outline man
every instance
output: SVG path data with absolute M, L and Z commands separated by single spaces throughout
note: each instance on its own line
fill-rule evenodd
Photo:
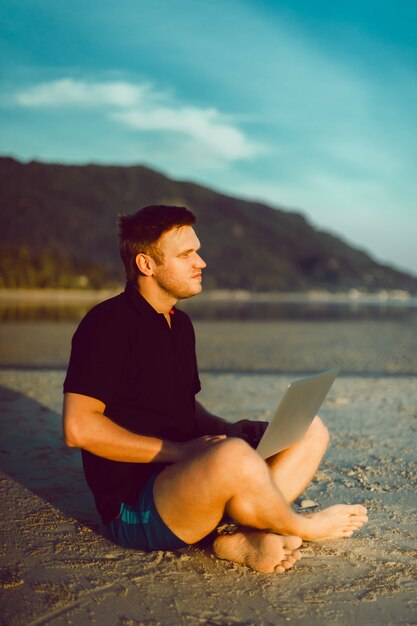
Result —
M 120 218 L 120 251 L 126 269 L 127 283 L 125 292 L 94 307 L 82 321 L 73 338 L 71 358 L 64 386 L 64 431 L 67 445 L 81 448 L 86 479 L 94 495 L 97 508 L 113 540 L 120 545 L 138 549 L 174 550 L 197 542 L 209 536 L 226 514 L 239 525 L 236 534 L 217 536 L 212 545 L 217 556 L 247 565 L 261 572 L 283 572 L 292 566 L 300 556 L 298 549 L 303 540 L 316 541 L 324 538 L 349 537 L 367 521 L 366 509 L 359 505 L 338 505 L 307 515 L 296 514 L 290 506 L 311 481 L 327 448 L 328 433 L 320 418 L 316 417 L 303 440 L 265 462 L 244 439 L 257 441 L 267 425 L 246 419 L 233 425 L 207 411 L 195 398 L 200 388 L 196 361 L 194 332 L 188 316 L 174 307 L 178 300 L 196 295 L 202 291 L 202 270 L 207 266 L 199 254 L 200 243 L 193 228 L 195 217 L 186 207 L 147 206 L 133 215 Z

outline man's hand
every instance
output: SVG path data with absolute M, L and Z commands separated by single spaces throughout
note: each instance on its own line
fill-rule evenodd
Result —
M 256 448 L 262 436 L 269 424 L 265 421 L 259 421 L 244 419 L 232 424 L 230 424 L 227 431 L 228 436 L 239 437 L 248 442 L 252 447 Z
M 177 452 L 175 462 L 183 461 L 191 457 L 202 453 L 211 446 L 225 439 L 228 436 L 225 434 L 221 434 L 219 435 L 205 435 L 201 437 L 180 443 L 175 444 L 177 448 Z
M 269 423 L 253 420 L 243 419 L 234 424 L 225 424 L 224 434 L 212 435 L 207 435 L 184 442 L 179 442 L 171 445 L 175 446 L 175 452 L 173 462 L 181 462 L 195 455 L 201 454 L 210 447 L 221 441 L 229 437 L 238 437 L 243 439 L 255 448 L 259 442 Z

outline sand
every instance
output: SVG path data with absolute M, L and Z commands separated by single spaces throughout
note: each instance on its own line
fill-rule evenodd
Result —
M 217 560 L 206 546 L 175 552 L 140 553 L 116 547 L 105 537 L 82 476 L 79 452 L 65 447 L 61 439 L 61 386 L 64 372 L 53 369 L 1 369 L 0 376 L 2 534 L 0 586 L 2 608 L 0 622 L 1 626 L 69 625 L 97 624 L 101 626 L 212 625 L 340 625 L 393 626 L 417 624 L 416 460 L 417 386 L 415 377 L 406 375 L 387 376 L 340 375 L 320 413 L 332 432 L 331 446 L 314 482 L 302 496 L 321 507 L 338 502 L 362 502 L 369 510 L 370 523 L 353 538 L 303 546 L 303 559 L 283 575 L 262 575 L 242 566 Z M 233 421 L 243 417 L 267 419 L 290 378 L 285 374 L 202 373 L 203 391 L 200 399 L 210 408 Z

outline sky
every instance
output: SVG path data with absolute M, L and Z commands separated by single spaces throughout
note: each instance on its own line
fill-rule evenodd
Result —
M 413 0 L 295 0 L 117 0 L 71 0 L 2 0 L 0 15 L 0 153 L 24 160 L 71 163 L 144 164 L 176 179 L 191 180 L 238 197 L 261 200 L 273 206 L 303 213 L 313 226 L 331 232 L 383 262 L 417 275 L 417 3 Z

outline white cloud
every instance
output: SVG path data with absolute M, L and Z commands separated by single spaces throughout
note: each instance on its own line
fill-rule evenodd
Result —
M 170 101 L 170 96 L 155 91 L 150 84 L 134 84 L 126 82 L 87 82 L 66 78 L 32 87 L 15 94 L 15 102 L 22 107 L 40 108 L 55 107 L 88 108 L 103 110 L 107 119 L 116 121 L 134 130 L 148 133 L 157 132 L 173 133 L 182 135 L 183 139 L 194 142 L 196 148 L 208 152 L 210 159 L 220 158 L 224 161 L 253 157 L 263 151 L 262 146 L 249 140 L 245 135 L 233 122 L 232 117 L 224 115 L 214 108 L 201 108 L 189 106 L 181 106 Z
M 123 112 L 115 113 L 112 117 L 135 129 L 145 131 L 164 131 L 184 134 L 203 144 L 212 151 L 227 160 L 251 157 L 260 152 L 261 148 L 248 140 L 240 130 L 223 120 L 223 116 L 215 109 L 201 109 L 189 107 L 172 108 L 160 107 L 161 108 L 145 109 L 135 108 Z
M 150 86 L 146 84 L 142 85 L 135 85 L 124 82 L 90 83 L 66 78 L 59 80 L 41 84 L 22 91 L 16 95 L 16 103 L 25 107 L 56 107 L 75 106 L 95 107 L 112 106 L 123 107 L 136 105 L 150 94 Z

